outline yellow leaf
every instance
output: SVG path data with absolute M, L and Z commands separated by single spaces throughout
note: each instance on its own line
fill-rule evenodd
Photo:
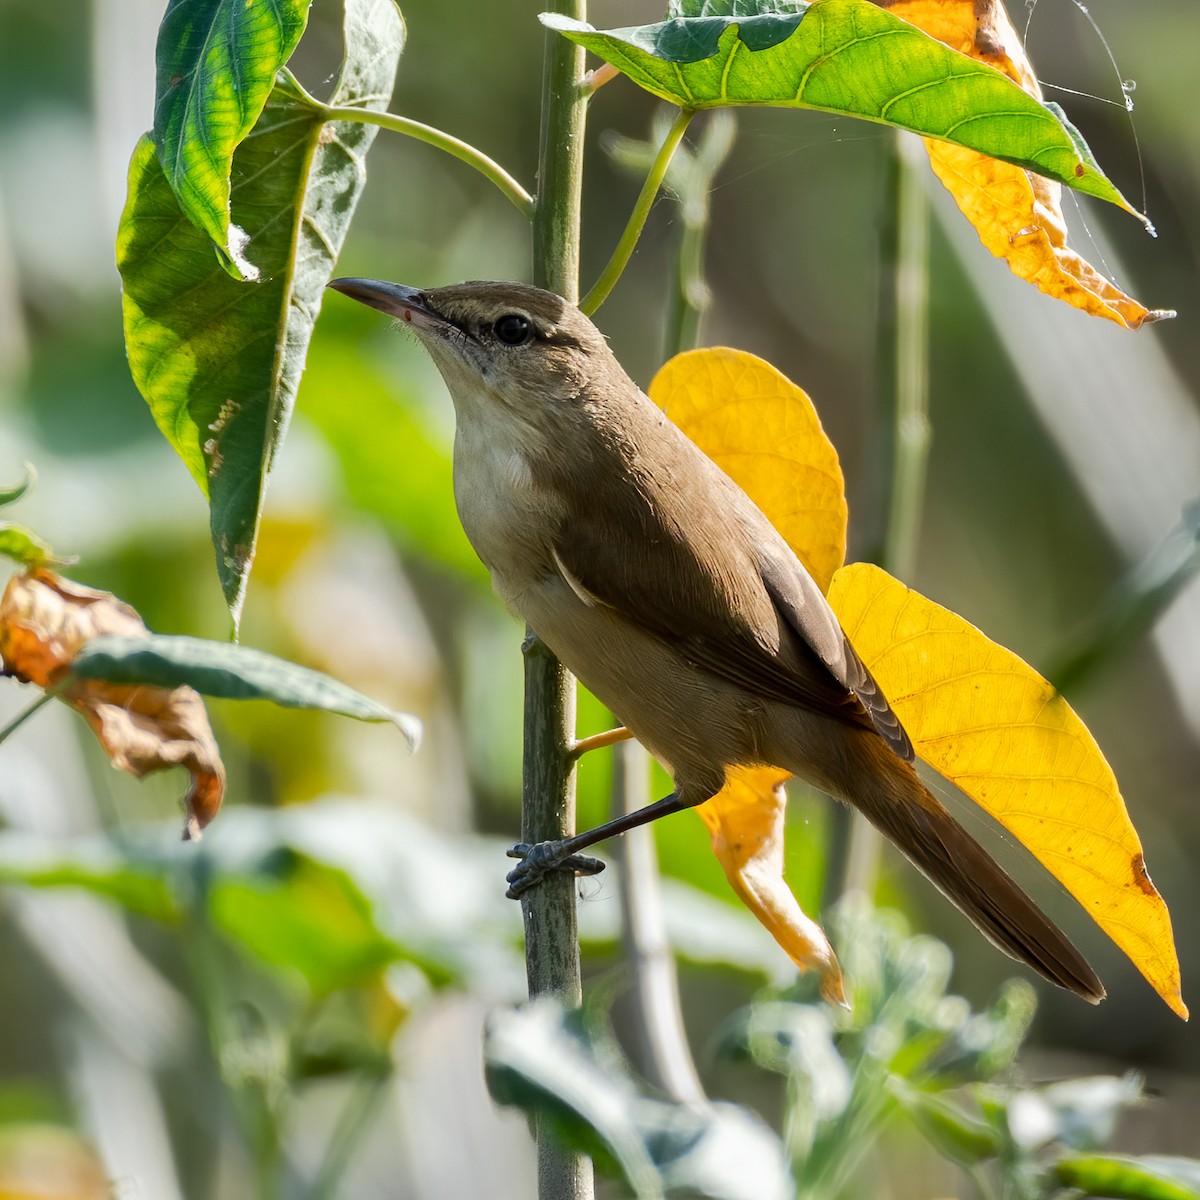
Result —
M 728 348 L 712 348 L 680 353 L 661 368 L 647 391 L 677 426 L 745 490 L 768 515 L 824 592 L 845 555 L 847 511 L 839 459 L 807 394 L 768 363 L 748 353 Z M 819 925 L 804 914 L 782 875 L 787 773 L 771 767 L 730 767 L 724 789 L 696 810 L 709 829 L 714 851 L 735 893 L 800 969 L 819 972 L 823 997 L 835 1003 L 845 1003 L 841 975 L 834 952 Z
M 678 354 L 660 369 L 647 392 L 677 426 L 745 490 L 772 521 L 824 592 L 845 556 L 847 515 L 843 478 L 837 452 L 822 429 L 818 415 L 806 393 L 768 363 L 746 352 L 725 348 L 709 348 Z
M 907 588 L 875 566 L 855 563 L 836 572 L 828 597 L 853 646 L 881 686 L 911 738 L 918 755 L 956 785 L 1023 843 L 1084 907 L 1176 1013 L 1187 1019 L 1168 911 L 1146 872 L 1140 840 L 1130 821 L 1115 778 L 1091 734 L 1063 698 L 1016 655 L 993 642 L 961 618 Z
M 1019 168 L 951 143 L 925 139 L 932 168 L 976 230 L 987 249 L 1007 262 L 1014 273 L 1049 295 L 1131 329 L 1174 313 L 1149 310 L 1123 292 L 1066 245 L 1067 233 L 1061 207 L 1061 185 Z M 954 49 L 995 67 L 1041 101 L 1041 88 L 1022 45 L 1000 0 L 875 0 L 888 10 Z
M 790 774 L 772 767 L 733 767 L 728 770 L 726 783 L 721 792 L 695 809 L 708 827 L 715 852 L 734 891 L 800 969 L 817 971 L 821 977 L 821 994 L 829 1002 L 845 1004 L 842 980 L 836 957 L 820 926 L 804 914 L 783 877 L 784 828 L 787 797 L 783 787 Z

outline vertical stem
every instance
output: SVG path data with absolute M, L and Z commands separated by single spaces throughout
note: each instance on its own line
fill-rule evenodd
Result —
M 899 243 L 895 282 L 897 315 L 896 334 L 896 413 L 894 465 L 883 566 L 901 578 L 911 577 L 915 569 L 931 436 L 928 408 L 928 289 L 929 221 L 927 190 L 918 173 L 924 169 L 925 155 L 916 136 L 898 135 L 898 177 Z
M 553 31 L 546 31 L 537 195 L 533 224 L 534 282 L 575 302 L 578 292 L 583 140 L 587 98 L 583 87 L 584 51 Z M 524 743 L 522 839 L 530 843 L 567 837 L 575 832 L 574 776 L 570 754 L 575 724 L 575 682 L 548 650 L 530 634 L 525 643 Z M 574 1006 L 581 1002 L 580 963 L 573 880 L 555 872 L 522 899 L 529 995 L 553 995 Z M 542 1200 L 591 1200 L 594 1190 L 591 1163 L 585 1155 L 562 1147 L 537 1119 L 538 1197 Z M 579 20 L 586 20 L 586 0 L 554 0 L 553 10 Z
M 911 135 L 897 133 L 894 164 L 896 223 L 895 253 L 892 268 L 895 310 L 893 360 L 894 421 L 890 491 L 881 565 L 903 580 L 912 576 L 915 565 L 931 435 L 928 413 L 928 261 L 929 227 L 928 198 L 919 172 L 925 168 L 921 143 Z M 858 813 L 853 819 L 842 883 L 844 890 L 873 891 L 880 853 L 880 834 Z
M 685 213 L 672 267 L 672 287 L 668 297 L 667 334 L 668 358 L 674 353 L 697 346 L 699 340 L 701 323 L 711 299 L 705 280 L 703 261 L 704 242 L 707 229 L 707 210 L 701 224 L 691 223 Z
M 575 302 L 578 298 L 580 228 L 584 132 L 588 95 L 583 86 L 585 52 L 552 30 L 547 30 L 543 76 L 542 109 L 537 187 L 533 225 L 534 282 Z M 586 0 L 555 0 L 551 11 L 586 21 Z
M 711 303 L 711 293 L 706 280 L 704 253 L 710 218 L 710 197 L 714 178 L 731 150 L 735 134 L 736 119 L 731 109 L 720 109 L 707 115 L 707 122 L 695 148 L 689 170 L 683 172 L 678 189 L 681 229 L 672 266 L 672 285 L 669 295 L 664 360 L 682 351 L 694 348 L 699 344 L 703 319 Z

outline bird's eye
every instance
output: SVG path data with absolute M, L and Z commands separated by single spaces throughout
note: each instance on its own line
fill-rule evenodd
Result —
M 524 344 L 530 340 L 533 334 L 533 328 L 529 318 L 519 314 L 508 314 L 498 318 L 493 327 L 494 334 L 500 342 L 510 346 L 516 346 Z

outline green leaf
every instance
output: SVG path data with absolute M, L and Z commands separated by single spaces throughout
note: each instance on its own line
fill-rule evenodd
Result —
M 10 487 L 0 487 L 0 507 L 14 503 L 23 497 L 33 486 L 36 481 L 36 472 L 31 464 L 25 464 L 25 478 L 19 483 Z
M 284 707 L 320 709 L 366 721 L 389 721 L 401 730 L 413 750 L 419 741 L 421 726 L 417 718 L 388 708 L 329 676 L 257 650 L 233 644 L 181 636 L 152 635 L 147 637 L 98 637 L 89 642 L 70 663 L 70 674 L 77 678 L 97 679 L 120 684 L 147 684 L 167 688 L 188 685 L 205 695 L 241 700 L 263 699 Z
M 549 1120 L 563 1141 L 613 1162 L 639 1200 L 664 1197 L 670 1190 L 717 1200 L 781 1200 L 795 1194 L 777 1137 L 756 1119 L 734 1105 L 719 1103 L 700 1108 L 674 1104 L 642 1095 L 609 1034 L 585 1027 L 579 1012 L 564 1011 L 554 1000 L 540 1000 L 519 1011 L 498 1012 L 490 1019 L 485 1034 L 485 1064 L 489 1087 L 496 1101 L 535 1112 Z
M 242 256 L 247 234 L 230 223 L 230 175 L 234 151 L 255 125 L 271 92 L 277 70 L 286 63 L 305 29 L 310 0 L 171 0 L 158 34 L 154 138 L 162 168 L 184 214 L 226 254 L 238 278 L 258 279 L 258 270 Z
M 389 962 L 402 961 L 416 965 L 433 987 L 460 980 L 487 984 L 494 994 L 517 994 L 525 978 L 517 948 L 520 937 L 519 908 L 503 898 L 504 853 L 499 841 L 436 834 L 393 809 L 375 804 L 320 801 L 281 811 L 232 807 L 208 829 L 202 843 L 180 843 L 175 823 L 134 831 L 118 844 L 101 838 L 44 837 L 0 830 L 0 884 L 46 887 L 80 887 L 165 924 L 181 925 L 189 904 L 201 904 L 225 938 L 269 967 L 299 972 L 317 993 L 361 984 Z
M 51 546 L 31 531 L 9 522 L 0 522 L 0 553 L 26 567 L 39 567 L 48 563 L 65 561 L 55 556 Z
M 130 167 L 129 196 L 118 235 L 117 256 L 124 284 L 125 337 L 131 372 L 158 425 L 210 500 L 210 520 L 220 582 L 235 622 L 239 619 L 271 464 L 288 424 L 314 321 L 365 178 L 363 158 L 377 130 L 367 123 L 322 121 L 323 109 L 281 70 L 255 130 L 237 149 L 233 162 L 232 214 L 246 231 L 264 282 L 240 284 L 219 267 L 209 241 L 182 212 L 148 137 L 139 144 Z M 331 102 L 380 111 L 387 107 L 404 38 L 404 25 L 392 0 L 346 0 L 345 32 L 347 52 Z
M 789 5 L 787 13 L 761 12 L 752 3 L 701 4 L 693 0 L 679 5 L 684 15 L 662 23 L 604 31 L 558 14 L 542 13 L 541 22 L 613 65 L 645 90 L 680 107 L 696 109 L 738 105 L 763 105 L 817 109 L 872 120 L 952 142 L 1017 165 L 1134 212 L 1112 183 L 1099 171 L 1077 131 L 1065 125 L 1057 114 L 990 66 L 961 54 L 867 0 L 823 0 L 819 3 Z M 726 15 L 689 15 L 718 10 Z M 741 15 L 749 8 L 759 15 Z
M 1190 1159 L 1162 1156 L 1149 1156 L 1138 1158 L 1098 1155 L 1088 1155 L 1061 1159 L 1054 1165 L 1054 1171 L 1060 1183 L 1088 1195 L 1108 1197 L 1112 1200 L 1200 1200 L 1200 1162 Z
M 341 987 L 361 985 L 377 975 L 383 967 L 401 957 L 401 951 L 376 926 L 369 901 L 353 879 L 342 871 L 293 852 L 283 851 L 264 857 L 253 875 L 221 879 L 210 890 L 209 903 L 213 921 L 220 930 L 266 964 L 298 970 L 316 993 L 327 993 Z
M 668 18 L 686 17 L 690 18 L 716 16 L 748 17 L 771 13 L 779 14 L 800 13 L 808 6 L 809 0 L 670 0 L 668 7 Z
M 180 914 L 169 887 L 157 865 L 124 856 L 113 845 L 97 838 L 45 838 L 16 831 L 5 831 L 0 837 L 0 883 L 52 888 L 59 887 L 81 888 L 114 901 L 130 911 L 165 922 L 175 922 Z
M 729 1022 L 723 1036 L 721 1047 L 723 1053 L 744 1052 L 765 1069 L 789 1076 L 793 1090 L 792 1106 L 803 1111 L 807 1119 L 818 1121 L 832 1120 L 842 1114 L 851 1098 L 852 1082 L 850 1070 L 834 1043 L 834 1027 L 829 1013 L 824 1007 L 783 1001 L 762 1001 L 754 1004 Z
M 888 1093 L 899 1103 L 916 1127 L 943 1156 L 970 1167 L 997 1156 L 1001 1149 L 1001 1138 L 994 1128 L 941 1097 L 928 1094 L 908 1085 L 896 1075 L 888 1079 Z

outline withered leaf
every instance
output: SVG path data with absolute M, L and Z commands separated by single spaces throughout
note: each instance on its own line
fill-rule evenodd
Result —
M 176 765 L 187 768 L 192 784 L 183 801 L 186 815 L 184 837 L 195 839 L 217 813 L 224 793 L 225 772 L 201 696 L 190 687 L 165 688 L 76 679 L 65 682 L 72 659 L 93 638 L 110 635 L 145 637 L 149 633 L 137 612 L 111 594 L 80 585 L 42 567 L 12 576 L 0 601 L 0 653 L 5 675 L 54 691 L 89 722 L 114 766 L 138 777 Z
M 1061 206 L 1061 184 L 953 143 L 924 139 L 933 169 L 991 253 L 1006 260 L 1014 273 L 1050 296 L 1130 329 L 1174 314 L 1169 311 L 1147 309 L 1107 279 L 1067 244 L 1067 230 Z M 874 0 L 881 6 L 956 50 L 996 68 L 1040 101 L 1042 93 L 1035 73 L 1001 0 Z

